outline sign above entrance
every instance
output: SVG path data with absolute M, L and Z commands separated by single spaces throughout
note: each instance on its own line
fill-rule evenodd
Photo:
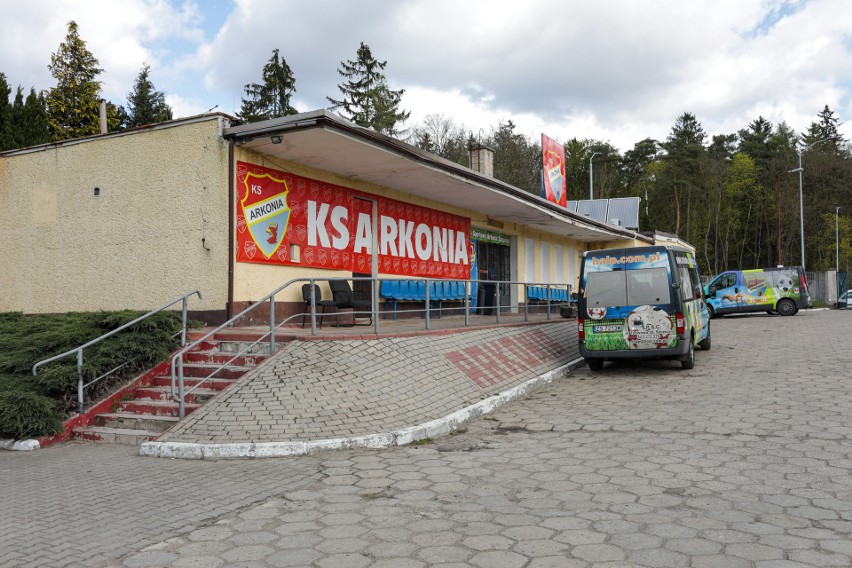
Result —
M 311 267 L 365 273 L 370 273 L 373 236 L 372 200 L 377 201 L 378 217 L 379 272 L 385 274 L 462 279 L 470 277 L 470 219 L 447 213 L 243 162 L 237 162 L 237 261 L 242 262 Z
M 506 246 L 511 246 L 511 238 L 507 235 L 474 227 L 471 227 L 471 238 L 480 242 L 486 242 Z

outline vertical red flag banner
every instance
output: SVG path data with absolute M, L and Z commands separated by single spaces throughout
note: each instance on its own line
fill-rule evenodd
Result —
M 565 160 L 564 147 L 554 140 L 542 133 L 541 138 L 542 142 L 543 162 L 543 197 L 552 202 L 565 207 L 567 206 L 567 200 L 565 187 Z
M 463 217 L 243 162 L 237 162 L 237 236 L 237 262 L 301 266 L 366 273 L 370 273 L 373 223 L 371 201 L 355 198 L 361 196 L 378 201 L 379 272 L 385 274 L 442 278 L 467 279 L 470 273 L 470 219 Z

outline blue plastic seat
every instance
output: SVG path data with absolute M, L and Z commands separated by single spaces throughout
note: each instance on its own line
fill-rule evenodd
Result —
M 397 280 L 382 280 L 380 288 L 380 294 L 385 300 L 386 306 L 388 310 L 392 305 L 393 315 L 393 319 L 396 319 L 396 312 L 400 294 L 400 282 Z

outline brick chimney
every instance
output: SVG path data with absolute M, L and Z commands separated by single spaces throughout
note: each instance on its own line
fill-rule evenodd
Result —
M 494 150 L 477 142 L 470 142 L 469 149 L 470 167 L 475 171 L 489 177 L 494 177 Z

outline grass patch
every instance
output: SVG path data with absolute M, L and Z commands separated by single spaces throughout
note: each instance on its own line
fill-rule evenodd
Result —
M 411 443 L 411 445 L 416 446 L 420 446 L 430 444 L 433 440 L 429 437 L 427 437 L 422 439 L 416 440 Z
M 72 355 L 39 368 L 38 376 L 32 376 L 32 366 L 39 361 L 75 348 L 121 326 L 145 313 L 126 310 L 117 312 L 75 313 L 52 315 L 25 315 L 18 312 L 0 313 L 0 438 L 22 439 L 57 433 L 66 417 L 77 409 L 77 358 Z M 111 392 L 123 381 L 162 361 L 179 346 L 180 315 L 172 312 L 161 312 L 85 350 L 83 372 L 84 381 L 89 381 L 128 361 L 128 365 L 84 390 L 86 404 Z

